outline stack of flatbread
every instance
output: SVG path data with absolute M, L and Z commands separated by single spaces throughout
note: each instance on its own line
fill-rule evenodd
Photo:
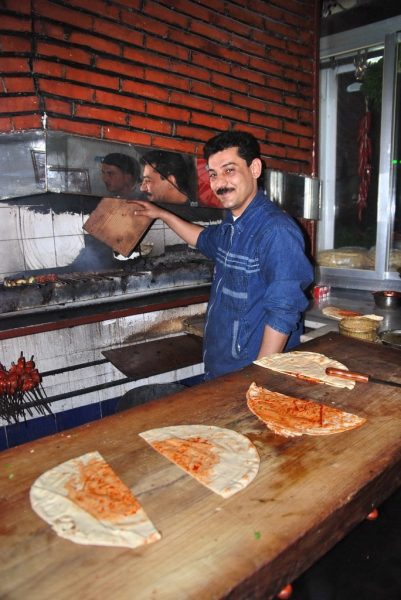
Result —
M 372 320 L 379 321 L 383 320 L 384 317 L 373 314 L 363 314 L 360 312 L 344 309 L 338 307 L 332 306 L 327 306 L 322 308 L 322 312 L 324 315 L 339 321 L 344 318 L 353 317 L 360 317 L 368 318 Z
M 209 489 L 225 498 L 229 497 L 245 488 L 256 476 L 258 472 L 260 460 L 257 450 L 248 438 L 232 430 L 215 426 L 197 425 L 179 425 L 145 431 L 139 435 L 157 451 Z
M 341 363 L 322 354 L 304 351 L 294 351 L 283 353 L 275 353 L 254 361 L 257 365 L 304 380 L 314 383 L 323 383 L 335 387 L 353 389 L 355 382 L 353 381 L 342 380 L 337 377 L 327 375 L 325 371 L 327 367 L 334 367 L 339 369 L 348 370 L 346 366 Z
M 145 512 L 130 490 L 119 478 L 98 452 L 94 451 L 67 461 L 42 474 L 33 484 L 30 491 L 30 499 L 33 510 L 50 525 L 59 536 L 80 544 L 88 544 L 134 548 L 157 541 L 162 537 L 147 516 Z
M 247 404 L 249 409 L 275 433 L 287 437 L 292 437 L 304 435 L 328 435 L 342 432 L 359 427 L 365 423 L 366 419 L 317 402 L 292 397 L 260 387 L 253 382 L 247 392 Z

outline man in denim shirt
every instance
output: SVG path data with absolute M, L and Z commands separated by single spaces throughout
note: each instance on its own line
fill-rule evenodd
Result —
M 210 379 L 239 369 L 266 355 L 294 348 L 300 341 L 302 314 L 309 303 L 304 292 L 313 279 L 313 269 L 305 254 L 303 236 L 295 221 L 269 200 L 258 187 L 258 180 L 262 172 L 259 144 L 253 136 L 246 132 L 235 131 L 218 134 L 206 143 L 204 150 L 211 187 L 227 213 L 222 223 L 204 228 L 185 221 L 163 209 L 147 203 L 138 203 L 138 211 L 143 211 L 148 217 L 161 219 L 189 244 L 196 247 L 216 264 L 206 319 L 204 338 L 205 379 Z

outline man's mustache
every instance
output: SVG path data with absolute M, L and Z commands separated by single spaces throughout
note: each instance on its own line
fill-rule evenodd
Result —
M 217 194 L 215 195 L 222 195 L 230 192 L 233 191 L 233 188 L 223 187 L 222 188 L 218 188 L 215 193 Z

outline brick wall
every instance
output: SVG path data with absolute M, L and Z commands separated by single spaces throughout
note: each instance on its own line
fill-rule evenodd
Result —
M 152 146 L 199 155 L 205 141 L 217 132 L 231 128 L 249 130 L 259 139 L 268 167 L 306 174 L 315 174 L 316 108 L 316 76 L 317 0 L 157 0 L 54 0 L 2 0 L 0 7 L 0 133 L 42 128 L 46 122 L 47 129 L 145 146 Z

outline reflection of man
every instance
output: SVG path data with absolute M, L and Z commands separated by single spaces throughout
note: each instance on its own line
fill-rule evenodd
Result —
M 141 159 L 141 163 L 143 166 L 143 173 L 141 187 L 141 191 L 145 193 L 149 201 L 176 204 L 188 204 L 190 196 L 190 188 L 188 167 L 183 157 L 177 153 L 157 150 L 153 150 L 144 155 Z
M 138 198 L 138 196 L 135 192 L 135 187 L 140 178 L 140 168 L 138 162 L 133 158 L 125 154 L 119 153 L 110 153 L 103 160 L 101 170 L 102 178 L 108 192 L 111 196 L 125 198 L 132 198 L 134 194 Z

